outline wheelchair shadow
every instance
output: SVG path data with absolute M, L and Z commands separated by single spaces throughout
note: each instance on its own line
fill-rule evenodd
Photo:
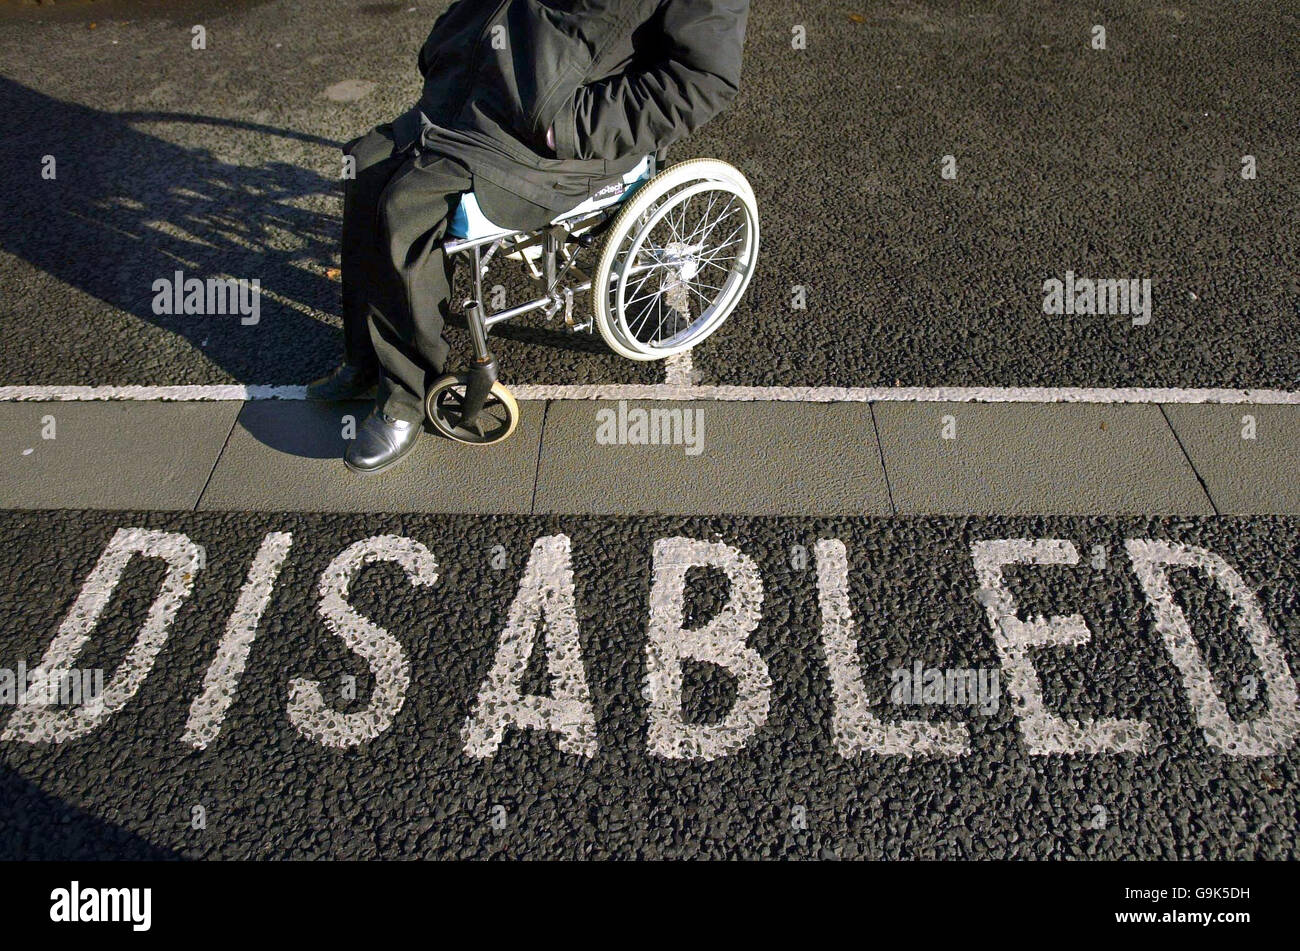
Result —
M 174 334 L 231 379 L 242 383 L 301 384 L 338 356 L 340 332 L 318 317 L 338 312 L 339 287 L 324 274 L 337 256 L 339 225 L 336 215 L 302 206 L 312 196 L 340 194 L 338 182 L 315 171 L 277 160 L 254 165 L 233 164 L 203 148 L 185 147 L 139 131 L 132 123 L 185 122 L 228 127 L 245 141 L 248 135 L 284 137 L 336 150 L 342 143 L 259 124 L 179 113 L 113 113 L 61 101 L 0 76 L 0 110 L 6 118 L 0 146 L 6 213 L 0 224 L 0 249 L 115 309 Z M 34 330 L 55 336 L 55 342 L 25 356 L 37 374 L 57 375 L 72 354 L 103 354 L 106 331 L 92 319 L 49 325 L 58 303 L 31 292 L 10 297 L 0 314 L 0 331 L 10 340 L 35 340 Z M 172 278 L 178 269 L 187 278 L 229 277 L 261 280 L 260 320 L 245 326 L 238 315 L 210 316 L 157 314 L 154 310 L 155 280 Z M 112 351 L 86 375 L 112 370 L 124 379 L 93 379 L 97 383 L 179 383 L 157 365 L 170 360 L 188 368 L 191 361 L 175 353 L 147 354 L 158 349 L 155 336 L 139 335 L 140 356 Z M 45 155 L 54 157 L 56 178 L 44 179 Z M 111 332 L 119 350 L 123 331 L 116 324 Z M 153 369 L 159 379 L 141 378 L 141 368 Z
M 546 326 L 533 326 L 512 322 L 504 322 L 493 327 L 489 340 L 490 347 L 499 339 L 527 345 L 586 354 L 609 355 L 609 349 L 596 333 L 574 332 L 563 328 L 562 319 L 557 317 L 561 324 L 559 330 Z M 469 341 L 467 324 L 463 312 L 456 310 L 449 317 L 446 323 L 447 327 L 463 333 L 465 342 Z

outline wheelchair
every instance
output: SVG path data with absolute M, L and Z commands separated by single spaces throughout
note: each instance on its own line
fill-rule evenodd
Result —
M 651 154 L 629 173 L 599 188 L 580 204 L 535 233 L 501 228 L 485 218 L 472 191 L 463 194 L 449 221 L 443 247 L 447 256 L 464 255 L 471 263 L 473 295 L 463 306 L 474 357 L 467 372 L 445 374 L 427 387 L 424 413 L 435 430 L 460 443 L 486 446 L 507 439 L 516 428 L 520 413 L 516 399 L 498 378 L 498 367 L 486 341 L 492 326 L 533 311 L 542 311 L 549 320 L 562 313 L 565 326 L 573 332 L 598 332 L 613 352 L 636 361 L 654 361 L 686 352 L 715 332 L 739 303 L 754 273 L 759 243 L 759 223 L 754 193 L 743 175 L 731 165 L 715 159 L 692 159 L 660 170 Z M 493 259 L 517 260 L 542 292 L 535 300 L 493 313 L 485 309 L 483 283 Z M 576 295 L 587 294 L 587 308 L 575 305 Z

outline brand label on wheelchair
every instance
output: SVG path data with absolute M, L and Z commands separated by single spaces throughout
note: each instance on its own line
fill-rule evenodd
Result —
M 284 671 L 282 712 L 299 736 L 334 749 L 370 744 L 406 715 L 414 677 L 412 649 L 443 664 L 427 640 L 462 634 L 480 660 L 467 680 L 453 682 L 468 712 L 453 728 L 463 757 L 488 761 L 516 730 L 546 734 L 560 753 L 592 758 L 611 740 L 600 724 L 609 679 L 591 673 L 639 663 L 645 750 L 659 758 L 699 761 L 738 756 L 759 741 L 778 703 L 823 692 L 830 702 L 819 740 L 840 756 L 964 757 L 984 724 L 1000 718 L 1032 755 L 1067 754 L 1094 756 L 1150 753 L 1162 745 L 1150 707 L 1131 699 L 1079 716 L 1060 710 L 1069 690 L 1104 688 L 1103 684 L 1063 684 L 1062 663 L 1082 649 L 1106 659 L 1075 673 L 1081 679 L 1127 675 L 1124 666 L 1110 667 L 1116 647 L 1092 642 L 1115 634 L 1109 616 L 1119 598 L 1147 641 L 1140 667 L 1162 670 L 1185 698 L 1187 741 L 1227 757 L 1264 757 L 1288 751 L 1300 730 L 1296 683 L 1265 606 L 1234 564 L 1206 546 L 1132 534 L 1109 546 L 1083 547 L 1067 536 L 976 538 L 932 553 L 952 553 L 942 578 L 930 581 L 949 619 L 962 612 L 984 629 L 959 633 L 963 651 L 983 650 L 989 664 L 938 665 L 932 630 L 891 631 L 909 596 L 899 589 L 924 575 L 909 551 L 904 574 L 824 528 L 778 554 L 704 532 L 643 536 L 645 576 L 619 582 L 638 585 L 632 621 L 620 613 L 630 602 L 610 594 L 593 598 L 620 534 L 599 529 L 600 547 L 583 553 L 562 530 L 533 536 L 511 563 L 502 545 L 490 565 L 447 571 L 434 547 L 411 535 L 367 534 L 334 551 L 323 568 L 290 572 L 292 591 L 278 590 L 296 541 L 290 532 L 267 532 L 246 567 L 226 562 L 223 576 L 244 578 L 227 616 L 205 620 L 221 633 L 215 651 L 190 660 L 206 668 L 183 718 L 168 729 L 181 745 L 201 750 L 221 736 L 266 629 L 324 638 L 352 673 L 333 677 L 321 665 Z M 72 670 L 86 651 L 97 656 L 113 598 L 152 602 L 121 661 L 94 702 L 75 707 L 24 705 L 12 711 L 4 741 L 57 744 L 93 733 L 122 711 L 150 677 L 178 616 L 211 567 L 199 541 L 180 531 L 126 527 L 116 530 L 89 572 L 39 663 L 45 672 Z M 428 630 L 405 608 L 402 630 L 376 619 L 396 599 L 461 595 L 476 590 L 474 575 L 507 568 L 488 604 L 478 603 L 471 617 L 498 619 L 470 632 Z M 719 678 L 710 717 L 695 715 L 686 682 L 703 665 Z M 293 624 L 263 621 L 269 605 L 286 599 L 311 603 Z M 902 635 L 920 645 L 904 657 L 881 658 L 879 642 Z M 1033 586 L 1075 583 L 1066 599 L 1046 600 Z M 796 639 L 805 645 L 806 667 L 789 661 Z M 1236 651 L 1238 674 L 1224 673 L 1225 653 Z M 804 691 L 781 689 L 781 676 L 798 678 Z M 375 598 L 376 565 L 384 568 L 383 597 Z M 1214 651 L 1200 650 L 1207 626 L 1213 628 Z
M 590 196 L 590 200 L 601 200 L 620 195 L 627 189 L 623 183 L 619 182 L 601 188 Z

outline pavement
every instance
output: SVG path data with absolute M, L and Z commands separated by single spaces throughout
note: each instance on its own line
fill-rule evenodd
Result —
M 559 399 L 523 401 L 518 431 L 494 447 L 465 447 L 427 432 L 411 455 L 387 472 L 363 477 L 344 470 L 341 452 L 370 407 L 364 402 L 332 404 L 301 400 L 197 401 L 0 401 L 0 504 L 7 508 L 75 508 L 175 510 L 614 514 L 881 515 L 912 514 L 1300 514 L 1300 405 L 875 401 L 870 402 L 692 399 L 692 387 L 676 387 L 676 399 Z
M 1300 626 L 1300 301 L 1296 14 L 1289 4 L 1146 4 L 891 2 L 826 8 L 773 0 L 754 5 L 741 99 L 672 157 L 718 156 L 742 168 L 757 192 L 764 236 L 758 273 L 737 313 L 687 359 L 640 365 L 534 317 L 494 331 L 492 344 L 523 415 L 504 445 L 470 450 L 429 434 L 398 468 L 367 479 L 345 472 L 338 457 L 366 405 L 305 401 L 302 385 L 338 360 L 338 145 L 404 108 L 416 95 L 415 51 L 444 2 L 59 0 L 51 9 L 0 0 L 0 188 L 0 703 L 0 858 L 621 857 L 1292 859 L 1297 855 Z M 260 319 L 155 315 L 152 284 L 177 272 L 261 281 Z M 1150 314 L 1047 314 L 1043 283 L 1068 276 L 1150 281 Z M 19 704 L 6 687 L 39 666 L 103 677 L 88 704 Z M 508 304 L 531 290 L 502 270 Z

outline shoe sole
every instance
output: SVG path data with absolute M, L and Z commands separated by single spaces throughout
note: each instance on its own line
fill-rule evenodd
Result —
M 372 468 L 363 468 L 352 465 L 344 456 L 343 463 L 347 469 L 358 474 L 367 475 L 380 473 L 387 470 L 403 460 L 415 447 L 419 443 L 420 432 L 401 453 L 380 466 Z

